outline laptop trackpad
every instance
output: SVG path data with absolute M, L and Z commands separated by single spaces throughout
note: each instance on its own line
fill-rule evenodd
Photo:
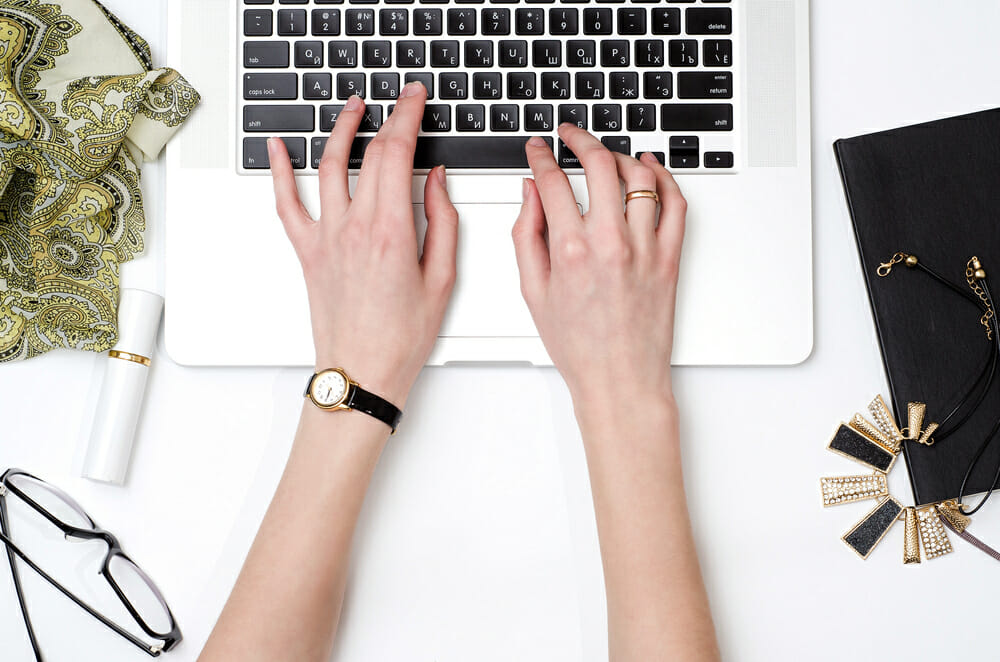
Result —
M 520 204 L 456 204 L 460 219 L 456 285 L 453 296 L 442 327 L 441 336 L 460 337 L 536 337 L 537 332 L 520 292 L 520 283 L 511 234 L 511 230 L 520 210 Z M 426 225 L 424 205 L 414 205 L 419 239 L 422 243 Z

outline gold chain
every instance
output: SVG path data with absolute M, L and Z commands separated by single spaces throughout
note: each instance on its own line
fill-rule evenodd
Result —
M 966 276 L 967 282 L 971 289 L 976 294 L 986 307 L 986 311 L 982 316 L 980 320 L 982 325 L 985 327 L 988 339 L 992 340 L 992 328 L 990 322 L 995 315 L 995 313 L 991 302 L 983 287 L 979 283 L 981 273 L 984 278 L 986 276 L 977 257 L 973 256 L 968 260 L 966 271 Z

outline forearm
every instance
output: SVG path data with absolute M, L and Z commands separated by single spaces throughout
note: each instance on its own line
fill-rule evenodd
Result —
M 671 398 L 623 398 L 624 407 L 602 408 L 578 404 L 577 410 L 587 454 L 604 567 L 608 608 L 610 657 L 612 661 L 691 660 L 715 660 L 719 658 L 711 616 L 693 540 L 684 490 L 680 455 L 677 408 Z
M 283 660 L 328 660 L 341 609 L 353 533 L 369 482 L 390 431 L 384 424 L 359 412 L 323 412 L 307 401 L 288 463 L 232 594 L 202 654 L 201 661 L 236 660 L 243 662 Z

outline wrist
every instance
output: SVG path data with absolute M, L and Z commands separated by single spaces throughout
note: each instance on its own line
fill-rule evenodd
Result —
M 317 354 L 313 372 L 319 373 L 324 370 L 339 368 L 345 371 L 350 378 L 365 390 L 386 400 L 400 409 L 404 407 L 414 380 L 403 375 L 402 371 L 389 368 L 372 362 L 344 357 L 335 358 L 331 356 Z
M 598 395 L 573 395 L 574 411 L 585 441 L 617 437 L 642 429 L 657 428 L 655 429 L 674 428 L 678 425 L 679 414 L 677 405 L 671 390 L 660 391 L 655 389 L 631 391 L 615 389 Z

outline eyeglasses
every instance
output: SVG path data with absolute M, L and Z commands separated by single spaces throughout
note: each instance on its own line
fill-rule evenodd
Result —
M 112 534 L 100 528 L 75 500 L 61 490 L 21 470 L 9 469 L 0 478 L 0 541 L 5 545 L 19 604 L 37 662 L 43 660 L 26 605 L 15 556 L 76 604 L 113 631 L 153 657 L 170 650 L 183 638 L 163 595 L 145 572 L 123 553 L 118 541 Z M 14 495 L 58 529 L 68 538 L 103 541 L 107 546 L 100 572 L 137 625 L 150 637 L 161 642 L 154 644 L 146 643 L 97 611 L 44 571 L 12 541 L 7 504 L 7 495 Z

